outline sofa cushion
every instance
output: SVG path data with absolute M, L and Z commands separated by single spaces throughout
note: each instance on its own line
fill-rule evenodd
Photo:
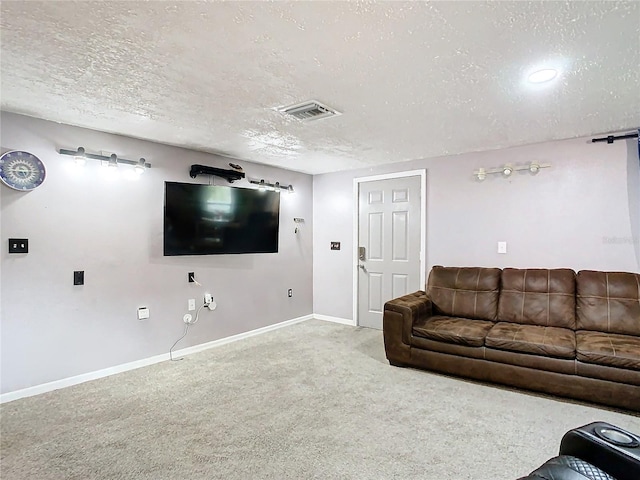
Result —
M 455 317 L 441 316 L 434 316 L 428 319 L 416 322 L 413 327 L 413 334 L 417 336 L 448 343 L 477 347 L 483 346 L 486 334 L 494 324 L 488 321 L 468 319 Z
M 640 337 L 599 332 L 587 331 L 576 331 L 576 341 L 577 359 L 582 362 L 629 369 L 636 370 L 640 370 Z
M 620 383 L 634 385 L 640 387 L 640 370 L 635 370 L 585 362 L 580 361 L 576 361 L 575 373 L 580 376 Z M 640 397 L 638 400 L 638 405 L 640 405 Z
M 576 345 L 575 334 L 573 330 L 555 327 L 549 327 L 534 325 L 525 325 L 503 322 L 499 322 L 493 326 L 486 336 L 485 343 L 486 348 L 492 348 L 538 355 L 543 355 L 560 358 L 575 358 Z
M 506 268 L 502 273 L 498 317 L 499 321 L 530 325 L 535 325 L 575 329 L 575 294 L 576 290 L 575 271 L 568 269 L 520 269 Z
M 640 274 L 631 273 L 590 271 L 583 270 L 577 274 L 577 329 L 613 333 L 625 335 L 640 335 Z
M 576 375 L 576 362 L 574 358 L 559 358 L 546 355 L 524 354 L 524 353 L 488 347 L 484 347 L 484 359 L 493 362 L 518 366 L 531 369 L 572 375 Z
M 501 270 L 497 268 L 451 267 L 434 266 L 430 273 L 427 288 L 427 293 L 434 306 L 434 313 L 454 317 L 495 321 L 497 317 L 500 277 Z

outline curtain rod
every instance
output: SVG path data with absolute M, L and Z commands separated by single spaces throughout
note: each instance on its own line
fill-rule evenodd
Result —
M 609 144 L 613 143 L 616 139 L 617 140 L 632 138 L 636 138 L 638 137 L 638 133 L 631 133 L 627 134 L 615 136 L 613 135 L 606 136 L 608 137 L 594 138 L 592 139 L 592 143 L 600 142 L 604 142 L 605 141 Z

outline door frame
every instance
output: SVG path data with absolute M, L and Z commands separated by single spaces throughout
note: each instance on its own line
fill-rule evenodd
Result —
M 420 282 L 421 288 L 425 288 L 426 282 L 426 173 L 426 169 L 397 172 L 364 177 L 354 178 L 353 183 L 354 212 L 353 235 L 353 261 L 352 265 L 353 273 L 353 321 L 355 326 L 359 326 L 358 305 L 359 292 L 358 275 L 358 265 L 359 261 L 358 257 L 359 235 L 359 188 L 361 183 L 374 181 L 416 176 L 420 176 L 420 190 L 421 194 L 420 209 Z

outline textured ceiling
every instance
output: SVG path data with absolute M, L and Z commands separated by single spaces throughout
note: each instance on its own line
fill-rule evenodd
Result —
M 17 2 L 1 1 L 1 105 L 4 110 L 71 124 L 225 155 L 309 173 L 318 173 L 630 129 L 640 125 L 640 2 L 271 2 Z M 344 113 L 339 117 L 307 122 L 286 118 L 273 108 L 310 99 L 318 100 Z M 536 89 L 522 81 L 531 68 L 551 64 L 565 69 L 555 84 Z

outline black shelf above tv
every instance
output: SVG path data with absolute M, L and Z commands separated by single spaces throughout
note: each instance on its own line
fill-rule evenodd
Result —
M 196 164 L 193 164 L 190 169 L 190 177 L 195 178 L 199 175 L 212 175 L 220 177 L 226 179 L 230 183 L 245 177 L 245 173 L 238 171 L 230 169 L 224 169 Z

